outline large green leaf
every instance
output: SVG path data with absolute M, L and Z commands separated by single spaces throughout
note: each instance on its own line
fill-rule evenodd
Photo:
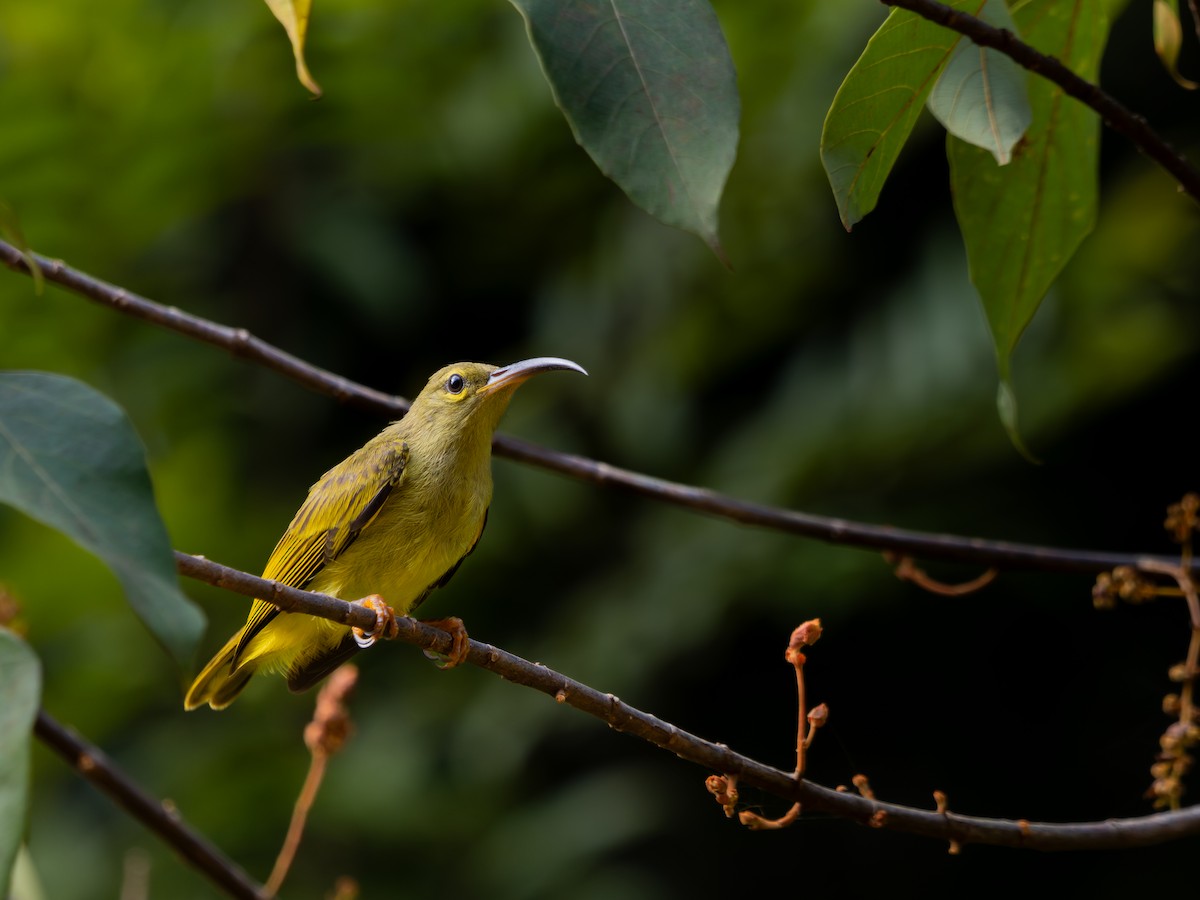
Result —
M 7 896 L 12 869 L 24 829 L 29 773 L 29 750 L 31 731 L 40 698 L 40 671 L 37 658 L 27 645 L 11 632 L 0 625 L 0 896 Z
M 949 132 L 962 140 L 989 151 L 1001 166 L 1010 162 L 1013 147 L 1024 134 L 1032 118 L 1027 89 L 1027 73 L 1008 56 L 995 50 L 980 47 L 967 40 L 959 40 L 926 103 L 931 112 Z M 988 0 L 978 17 L 995 27 L 1018 31 L 1003 0 Z
M 172 549 L 156 507 L 142 445 L 122 410 L 107 398 L 82 383 L 62 376 L 35 372 L 0 372 L 0 500 L 59 530 L 101 558 L 119 579 L 134 610 L 182 667 L 189 667 L 204 624 L 203 615 L 179 589 Z
M 634 202 L 665 223 L 697 234 L 723 259 L 717 232 L 719 199 L 736 155 L 740 106 L 733 63 L 715 14 L 706 0 L 610 0 L 600 3 L 583 0 L 511 0 L 526 20 L 530 38 L 555 97 L 578 141 L 605 174 L 618 184 Z
M 952 137 L 947 138 L 954 206 L 965 242 L 971 278 L 980 294 L 993 336 L 1001 377 L 1008 381 L 1012 350 L 1049 288 L 1095 222 L 1098 187 L 1098 115 L 1047 80 L 1034 77 L 1029 84 L 1033 118 L 1024 140 L 1014 149 L 1012 164 L 1000 169 L 987 152 Z M 1025 39 L 1042 52 L 1053 55 L 1084 78 L 1095 80 L 1109 25 L 1101 0 L 1029 0 L 1013 6 L 1014 18 Z
M 874 208 L 883 186 L 925 103 L 961 36 L 904 9 L 893 9 L 842 83 L 827 114 L 820 144 L 821 160 L 833 190 L 843 224 L 849 230 Z M 949 5 L 978 15 L 986 0 L 951 0 Z

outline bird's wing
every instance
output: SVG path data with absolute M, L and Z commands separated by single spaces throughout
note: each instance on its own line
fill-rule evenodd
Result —
M 304 662 L 291 668 L 287 674 L 288 689 L 294 693 L 300 693 L 314 686 L 335 669 L 362 649 L 352 635 L 347 634 L 338 645 L 331 649 L 321 652 Z M 443 587 L 455 573 L 465 559 L 476 547 L 487 521 L 486 509 L 479 528 L 471 547 L 449 569 L 417 597 L 409 608 L 410 613 L 418 607 L 433 590 Z
M 287 585 L 302 588 L 328 563 L 338 558 L 371 523 L 403 478 L 409 454 L 408 444 L 401 440 L 369 444 L 329 471 L 311 488 L 306 500 L 277 544 L 263 572 L 263 577 Z M 279 613 L 278 607 L 262 600 L 255 600 L 234 656 L 234 666 L 248 642 Z

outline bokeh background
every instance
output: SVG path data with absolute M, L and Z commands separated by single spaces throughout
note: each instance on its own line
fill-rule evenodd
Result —
M 730 272 L 696 239 L 651 221 L 595 170 L 555 108 L 515 10 L 499 0 L 317 0 L 308 60 L 326 95 L 314 103 L 295 81 L 286 38 L 263 4 L 238 0 L 65 0 L 0 8 L 0 189 L 34 248 L 144 295 L 252 332 L 294 354 L 380 389 L 410 395 L 448 360 L 570 356 L 593 374 L 539 378 L 516 396 L 504 430 L 550 446 L 757 501 L 896 526 L 1069 546 L 1170 553 L 1160 522 L 1166 505 L 1197 485 L 1192 426 L 1198 365 L 1198 208 L 1120 138 L 1103 134 L 1101 219 L 1028 330 L 1014 362 L 1024 437 L 1042 465 L 1020 459 L 997 423 L 993 353 L 953 221 L 941 130 L 927 118 L 913 136 L 874 214 L 846 235 L 817 157 L 821 122 L 840 80 L 886 12 L 878 3 L 715 4 L 740 75 L 743 138 L 721 215 Z M 1169 665 L 1183 658 L 1189 634 L 1181 602 L 1094 612 L 1087 578 L 1013 573 L 969 598 L 936 598 L 895 579 L 879 555 L 734 526 L 498 459 L 491 523 L 478 551 L 422 613 L 463 616 L 472 635 L 544 663 L 699 734 L 787 770 L 794 762 L 794 677 L 782 654 L 792 627 L 819 615 L 827 634 L 810 655 L 809 695 L 833 710 L 809 763 L 812 778 L 833 785 L 864 771 L 882 798 L 926 806 L 941 788 L 956 811 L 1039 821 L 1143 815 Z M 702 786 L 708 773 L 477 669 L 439 672 L 412 648 L 391 645 L 362 656 L 354 742 L 333 762 L 284 897 L 322 898 L 342 874 L 359 880 L 364 898 L 430 895 L 497 898 L 672 898 L 748 892 L 772 882 L 835 896 L 952 896 L 1048 881 L 1099 894 L 1195 884 L 1195 841 L 1126 853 L 1045 855 L 975 847 L 954 858 L 939 844 L 811 815 L 784 833 L 749 833 L 724 817 Z M 383 424 L 211 348 L 101 309 L 53 287 L 37 298 L 27 277 L 0 273 L 0 366 L 70 373 L 126 407 L 145 442 L 161 509 L 176 547 L 257 572 L 311 482 Z M 260 880 L 269 873 L 308 761 L 300 736 L 313 702 L 263 678 L 224 714 L 182 712 L 180 675 L 134 618 L 104 567 L 54 533 L 0 508 L 0 576 L 44 665 L 46 709 L 87 736 Z M 48 898 L 117 897 L 126 865 L 148 866 L 152 898 L 213 898 L 213 889 L 41 747 L 35 749 L 29 844 Z M 1151 47 L 1150 3 L 1137 0 L 1115 22 L 1103 83 L 1195 157 L 1199 106 L 1161 71 Z M 186 583 L 211 620 L 205 655 L 245 617 L 244 599 Z M 749 791 L 745 799 L 769 816 L 785 805 Z M 977 573 L 931 563 L 948 580 Z M 1181 67 L 1197 69 L 1192 40 Z

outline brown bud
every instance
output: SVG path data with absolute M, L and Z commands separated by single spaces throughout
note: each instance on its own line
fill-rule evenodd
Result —
M 1177 778 L 1171 777 L 1155 780 L 1148 792 L 1151 796 L 1166 799 L 1172 799 L 1177 798 L 1182 795 L 1182 784 Z
M 1188 680 L 1188 668 L 1186 664 L 1181 662 L 1171 667 L 1168 672 L 1168 679 L 1177 683 L 1181 683 Z
M 870 786 L 868 778 L 865 774 L 858 774 L 852 777 L 852 783 L 859 792 L 861 796 L 867 799 L 874 799 L 874 793 Z
M 1183 742 L 1182 735 L 1177 731 L 1173 731 L 1174 726 L 1180 723 L 1173 723 L 1159 739 L 1160 747 L 1164 754 L 1173 756 L 1183 749 Z
M 785 660 L 789 663 L 799 668 L 805 665 L 807 658 L 805 654 L 795 647 L 789 646 L 785 652 Z
M 938 813 L 945 814 L 948 812 L 948 798 L 944 791 L 938 790 L 933 790 L 933 796 L 936 806 L 936 810 Z
M 1179 503 L 1170 505 L 1163 525 L 1176 542 L 1182 543 L 1188 540 L 1191 531 L 1196 530 L 1199 521 L 1197 514 L 1200 509 L 1200 495 L 1193 493 L 1187 493 Z
M 808 725 L 814 730 L 825 725 L 828 719 L 829 713 L 828 707 L 825 703 L 821 703 L 816 707 L 809 711 L 807 715 Z
M 1150 773 L 1153 779 L 1158 780 L 1166 777 L 1170 774 L 1172 767 L 1172 763 L 1165 761 L 1160 761 L 1153 764 L 1150 768 Z
M 1107 572 L 1101 572 L 1096 578 L 1092 591 L 1092 598 L 1095 609 L 1111 609 L 1116 607 L 1116 599 L 1111 575 Z
M 1179 695 L 1171 692 L 1163 697 L 1162 706 L 1163 712 L 1168 715 L 1178 715 L 1181 709 L 1181 699 Z
M 311 752 L 321 752 L 330 756 L 341 750 L 353 732 L 353 726 L 346 703 L 357 681 L 358 669 L 352 665 L 344 665 L 333 672 L 318 694 L 313 718 L 304 731 L 304 740 Z
M 738 798 L 738 793 L 736 787 L 736 782 L 735 778 L 719 775 L 711 775 L 706 778 L 706 788 L 723 808 L 727 817 L 732 817 L 734 813 L 734 808 Z
M 1155 599 L 1158 595 L 1158 588 L 1153 581 L 1148 579 L 1131 566 L 1123 565 L 1114 569 L 1112 573 L 1112 585 L 1120 599 L 1130 603 L 1143 603 Z
M 812 646 L 820 638 L 822 631 L 820 618 L 805 621 L 793 631 L 788 647 L 798 649 L 805 646 Z

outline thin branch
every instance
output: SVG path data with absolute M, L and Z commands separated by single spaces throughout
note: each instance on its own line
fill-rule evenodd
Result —
M 222 325 L 173 307 L 162 305 L 66 265 L 62 260 L 52 260 L 30 251 L 23 251 L 0 239 L 0 260 L 11 269 L 31 275 L 26 256 L 33 260 L 45 278 L 77 294 L 129 315 L 225 350 L 235 357 L 244 358 L 333 397 L 341 402 L 367 410 L 397 416 L 407 410 L 407 403 L 399 398 L 361 385 L 295 357 L 254 336 L 246 330 Z M 53 269 L 53 276 L 45 269 Z
M 301 612 L 327 619 L 348 626 L 371 630 L 377 625 L 377 615 L 365 606 L 347 602 L 329 595 L 305 591 L 212 562 L 203 557 L 175 551 L 176 567 L 180 574 L 244 596 L 267 601 L 287 612 Z
M 945 583 L 933 578 L 915 564 L 912 558 L 908 556 L 899 557 L 890 551 L 885 551 L 883 555 L 888 564 L 894 566 L 894 573 L 898 579 L 910 582 L 933 594 L 948 597 L 964 596 L 982 589 L 995 580 L 1000 572 L 993 566 L 969 581 L 952 584 Z
M 318 693 L 313 719 L 305 728 L 304 741 L 310 752 L 310 767 L 294 807 L 293 815 L 284 842 L 272 871 L 262 891 L 263 898 L 275 898 L 293 863 L 301 841 L 309 813 L 315 801 L 330 758 L 342 750 L 353 729 L 346 702 L 357 681 L 358 668 L 348 664 L 337 668 Z
M 892 552 L 913 557 L 980 564 L 1006 569 L 1093 574 L 1122 565 L 1135 566 L 1146 560 L 1172 564 L 1171 557 L 1050 547 L 914 531 L 821 516 L 733 498 L 708 489 L 673 482 L 624 469 L 584 457 L 553 450 L 506 435 L 495 436 L 495 454 L 585 481 L 741 524 L 765 528 L 832 543 Z M 60 261 L 33 254 L 46 279 L 88 299 L 218 347 L 280 373 L 303 386 L 369 412 L 396 419 L 408 410 L 404 399 L 375 390 L 309 364 L 240 329 L 230 328 L 149 300 L 74 269 Z M 30 274 L 23 252 L 0 239 L 0 262 L 19 273 Z M 1200 573 L 1200 562 L 1192 570 Z
M 39 710 L 34 726 L 34 734 L 86 779 L 170 846 L 190 865 L 229 895 L 240 900 L 259 900 L 261 888 L 204 837 L 190 828 L 169 802 L 160 802 L 148 794 L 125 774 L 97 747 L 87 742 L 59 723 L 43 710 Z
M 1157 844 L 1200 834 L 1200 806 L 1138 817 L 1087 823 L 1044 823 L 982 818 L 902 806 L 827 788 L 733 752 L 729 747 L 699 738 L 605 693 L 571 679 L 543 665 L 530 662 L 491 645 L 471 639 L 466 661 L 514 683 L 530 687 L 608 723 L 613 729 L 639 737 L 709 771 L 735 776 L 739 784 L 749 784 L 780 798 L 802 803 L 806 810 L 847 818 L 861 823 L 961 843 L 979 843 L 1044 850 L 1114 849 Z M 370 627 L 375 617 L 368 609 L 329 597 L 285 587 L 205 560 L 177 553 L 177 568 L 186 575 L 251 596 L 284 599 L 288 609 Z M 452 636 L 410 618 L 397 618 L 400 641 L 442 654 L 451 650 Z
M 824 703 L 810 712 L 807 706 L 804 667 L 807 660 L 802 648 L 812 646 L 821 636 L 822 628 L 819 618 L 801 624 L 792 633 L 784 658 L 793 666 L 797 685 L 798 714 L 797 719 L 796 764 L 793 778 L 800 781 L 806 770 L 806 755 L 818 728 L 825 724 L 829 712 Z M 769 819 L 751 809 L 743 809 L 738 814 L 739 823 L 752 830 L 776 830 L 788 827 L 798 820 L 802 811 L 802 804 L 797 800 L 781 818 Z M 714 794 L 725 810 L 727 816 L 731 816 L 737 797 L 735 775 L 709 776 L 705 785 Z
M 1110 128 L 1126 137 L 1142 152 L 1174 177 L 1186 193 L 1200 203 L 1200 172 L 1153 130 L 1142 116 L 1134 113 L 1098 86 L 1080 77 L 1053 56 L 1043 54 L 1019 39 L 1009 30 L 994 27 L 967 13 L 961 12 L 935 0 L 881 0 L 885 5 L 903 8 L 963 35 L 979 46 L 993 48 L 1007 55 L 1020 65 L 1061 87 L 1063 91 L 1096 111 Z

